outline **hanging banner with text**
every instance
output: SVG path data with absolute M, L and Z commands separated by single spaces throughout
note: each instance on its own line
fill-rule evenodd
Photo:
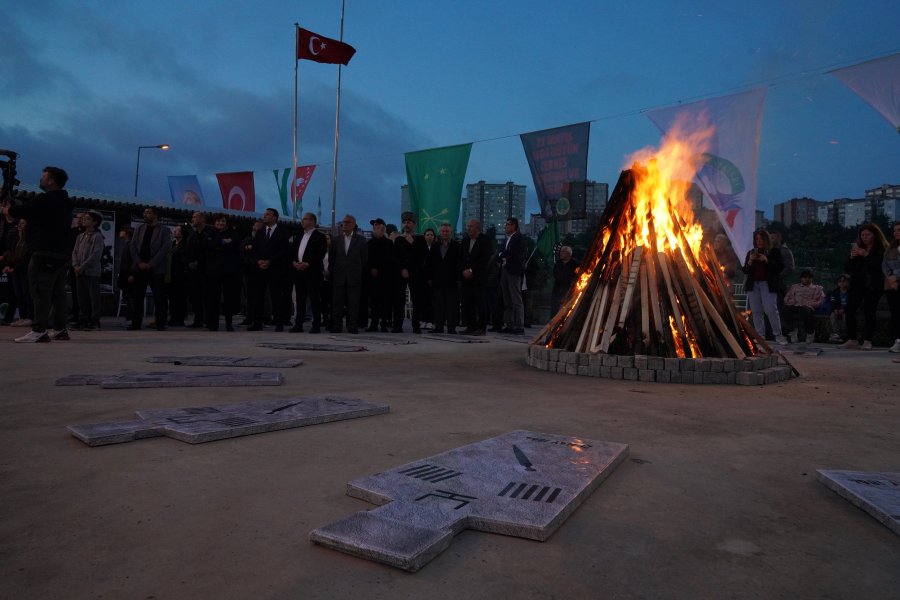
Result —
M 255 196 L 253 172 L 247 171 L 245 172 L 223 173 L 216 174 L 222 197 L 223 203 L 223 208 L 233 210 L 242 211 L 255 212 Z
M 586 219 L 586 208 L 584 186 L 587 176 L 588 147 L 590 131 L 590 123 L 586 122 L 562 127 L 521 134 L 520 136 L 534 182 L 536 192 L 544 217 L 549 219 L 555 216 L 557 220 Z

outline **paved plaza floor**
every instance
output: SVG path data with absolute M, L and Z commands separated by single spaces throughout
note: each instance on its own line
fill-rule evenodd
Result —
M 3 379 L 0 394 L 0 599 L 318 598 L 897 598 L 900 591 L 900 536 L 817 481 L 816 469 L 900 472 L 900 367 L 884 349 L 868 352 L 825 347 L 822 353 L 786 354 L 803 375 L 793 381 L 762 387 L 645 383 L 587 378 L 538 371 L 525 365 L 525 344 L 488 335 L 488 343 L 464 344 L 410 334 L 369 334 L 413 340 L 413 344 L 381 344 L 351 336 L 185 330 L 126 332 L 111 318 L 101 331 L 72 332 L 72 341 L 14 345 L 21 328 L 0 327 Z M 449 548 L 416 573 L 410 573 L 310 543 L 310 531 L 375 506 L 346 494 L 348 482 L 518 429 L 629 445 L 628 457 L 545 542 L 467 530 L 456 536 Z M 92 448 L 70 434 L 69 425 L 134 419 L 134 412 L 325 394 L 391 405 L 390 413 L 198 444 L 161 437 Z M 271 369 L 285 376 L 282 386 L 106 389 L 96 386 L 54 386 L 61 376 L 179 369 L 146 361 L 155 356 L 229 356 L 303 359 L 301 367 Z M 323 352 L 259 347 L 259 343 L 362 344 L 363 352 Z M 193 371 L 222 371 L 238 367 L 184 367 Z

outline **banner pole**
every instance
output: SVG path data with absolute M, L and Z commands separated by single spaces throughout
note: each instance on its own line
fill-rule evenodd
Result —
M 333 167 L 331 226 L 332 233 L 336 231 L 336 192 L 338 165 L 339 132 L 340 110 L 341 86 L 341 64 L 338 64 L 338 70 L 336 104 L 336 112 L 334 142 Z M 340 35 L 339 41 L 343 42 L 344 10 L 345 0 L 342 0 L 341 7 Z
M 291 200 L 294 201 L 295 179 L 297 170 L 298 156 L 298 85 L 299 41 L 299 23 L 295 22 L 295 51 L 294 60 L 295 64 L 294 73 L 294 95 L 293 118 L 293 157 L 292 170 L 289 179 L 291 183 Z M 289 215 L 282 215 L 286 217 Z

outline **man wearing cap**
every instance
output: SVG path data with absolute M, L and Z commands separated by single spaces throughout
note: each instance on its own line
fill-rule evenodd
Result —
M 99 212 L 92 210 L 80 215 L 80 225 L 84 230 L 76 239 L 71 258 L 72 269 L 76 282 L 76 293 L 79 299 L 77 321 L 76 328 L 86 330 L 98 329 L 100 325 L 100 291 L 101 259 L 105 245 L 102 233 L 98 231 L 103 219 Z
M 423 277 L 428 251 L 424 237 L 415 234 L 417 216 L 412 212 L 404 212 L 401 217 L 403 231 L 394 241 L 394 252 L 396 267 L 399 272 L 400 278 L 399 284 L 395 286 L 395 293 L 393 301 L 393 327 L 392 332 L 398 333 L 402 332 L 406 299 L 406 291 L 408 287 L 412 306 L 412 321 L 413 333 L 421 333 L 420 323 L 423 309 L 426 300 L 425 295 L 427 291 Z
M 367 331 L 373 332 L 379 329 L 383 332 L 388 332 L 391 321 L 391 292 L 397 285 L 397 275 L 394 263 L 394 250 L 393 243 L 385 236 L 386 226 L 385 221 L 379 218 L 369 221 L 373 228 L 373 236 L 368 242 L 368 261 L 366 270 L 371 321 Z

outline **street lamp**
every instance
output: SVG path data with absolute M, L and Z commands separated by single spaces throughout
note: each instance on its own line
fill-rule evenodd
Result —
M 138 191 L 139 170 L 140 166 L 140 160 L 141 150 L 147 148 L 154 148 L 163 150 L 167 150 L 171 147 L 167 144 L 160 144 L 158 145 L 148 145 L 138 146 L 137 159 L 136 171 L 135 176 L 134 197 L 137 197 Z

